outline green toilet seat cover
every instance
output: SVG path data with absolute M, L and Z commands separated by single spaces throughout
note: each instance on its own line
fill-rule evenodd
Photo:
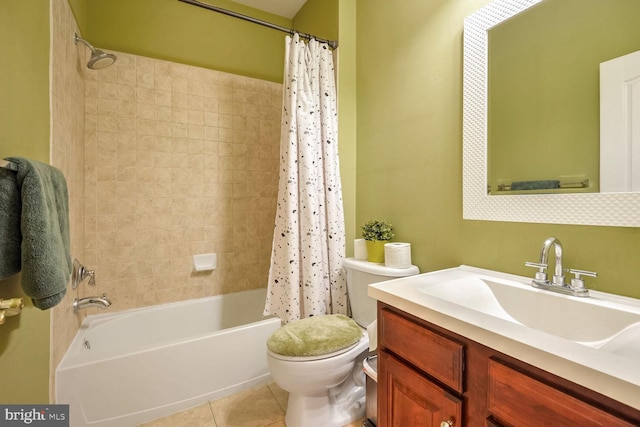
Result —
M 270 351 L 280 355 L 292 357 L 304 357 L 325 355 L 352 346 L 362 338 L 363 332 L 354 320 L 346 316 L 338 314 L 315 316 L 288 323 L 274 332 L 267 340 L 267 346 Z

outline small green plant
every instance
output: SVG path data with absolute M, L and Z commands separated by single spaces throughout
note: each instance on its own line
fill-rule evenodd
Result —
M 386 241 L 391 240 L 394 236 L 392 225 L 385 220 L 380 221 L 378 220 L 371 220 L 362 225 L 362 236 L 365 240 L 372 241 L 378 240 L 379 241 Z

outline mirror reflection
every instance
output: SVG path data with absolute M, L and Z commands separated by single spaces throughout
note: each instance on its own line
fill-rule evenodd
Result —
M 547 0 L 490 29 L 488 33 L 488 76 L 487 179 L 490 194 L 589 192 L 600 192 L 600 64 L 640 50 L 640 0 Z M 618 150 L 617 162 L 624 161 L 625 150 Z

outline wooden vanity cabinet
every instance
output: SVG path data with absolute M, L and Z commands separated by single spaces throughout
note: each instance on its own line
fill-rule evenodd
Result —
M 487 347 L 383 303 L 378 302 L 378 427 L 419 427 L 423 426 L 450 427 L 460 426 L 473 427 L 539 427 L 640 426 L 640 411 Z

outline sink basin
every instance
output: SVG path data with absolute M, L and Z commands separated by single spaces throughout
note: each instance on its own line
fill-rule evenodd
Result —
M 566 295 L 532 287 L 530 278 L 466 266 L 454 268 L 369 285 L 370 296 L 464 336 L 593 389 L 606 388 L 614 397 L 635 407 L 640 407 L 640 337 L 640 300 L 591 290 L 588 298 Z M 620 381 L 625 387 L 618 388 L 605 384 L 610 377 Z M 632 391 L 635 396 L 630 403 L 628 385 L 632 385 Z
M 444 281 L 416 281 L 415 286 L 419 292 L 480 312 L 595 348 L 607 347 L 611 340 L 636 333 L 636 337 L 640 337 L 640 307 L 626 307 L 618 302 L 605 300 L 597 294 L 589 299 L 570 297 L 544 290 L 540 290 L 515 280 L 489 276 L 481 273 L 460 270 L 451 274 L 451 278 Z

